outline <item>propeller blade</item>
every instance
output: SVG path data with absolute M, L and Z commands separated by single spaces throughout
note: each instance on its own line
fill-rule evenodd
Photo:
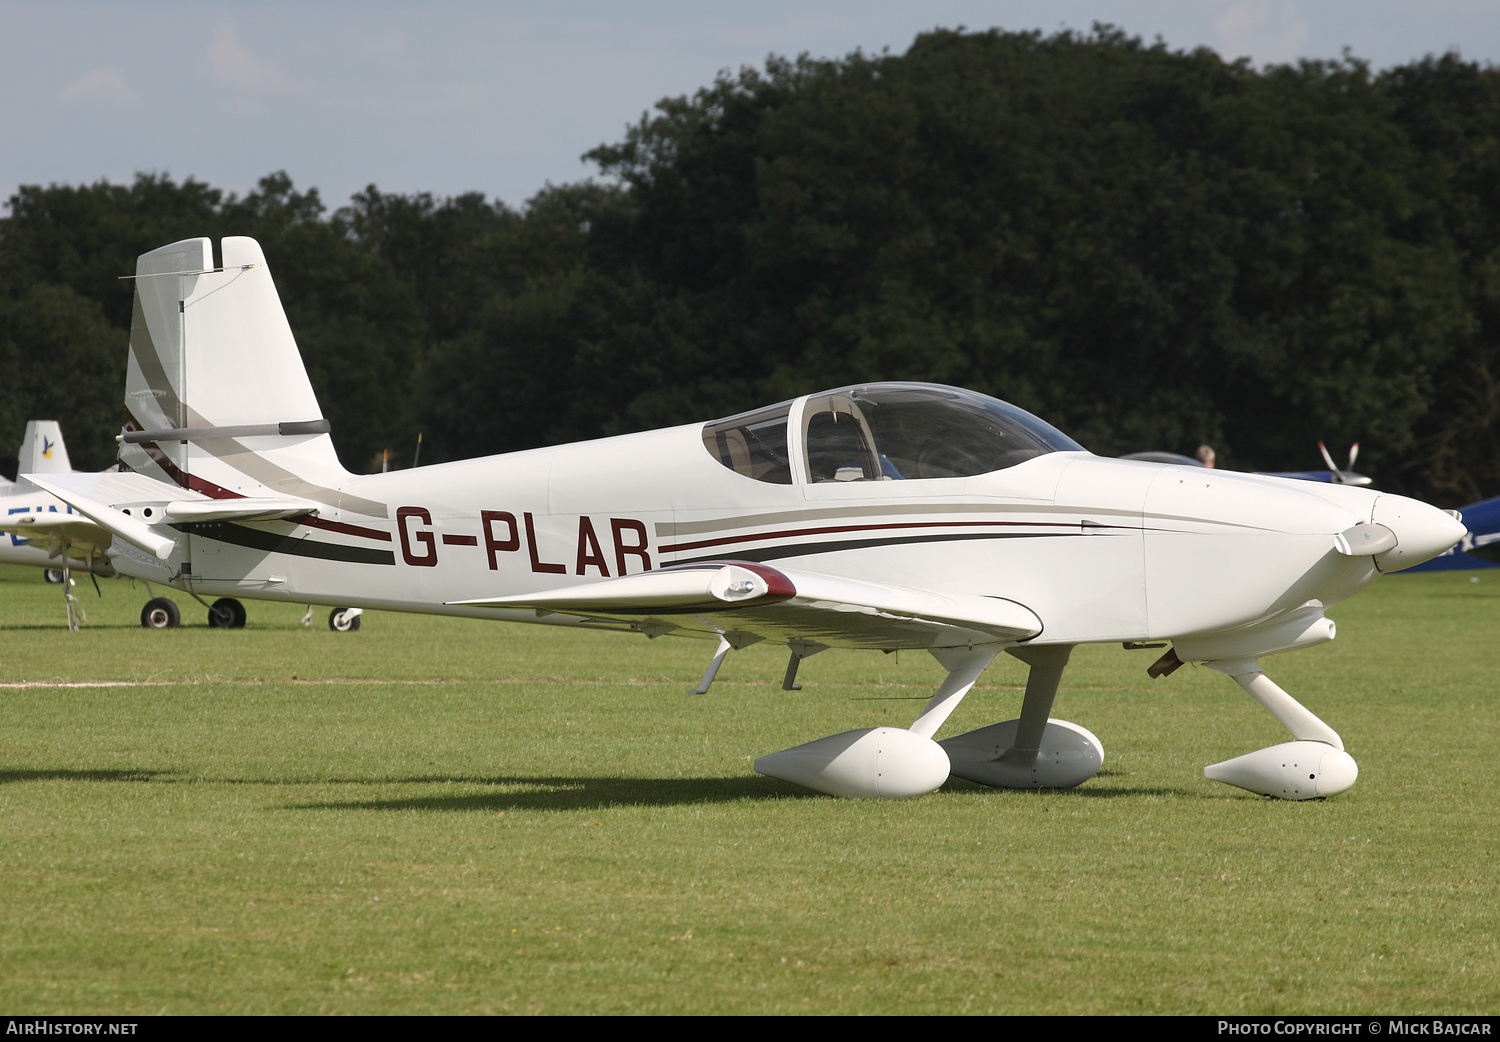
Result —
M 1318 441 L 1318 449 L 1330 471 L 1338 472 L 1339 468 L 1334 463 L 1331 456 L 1322 440 Z
M 1357 440 L 1350 448 L 1348 464 L 1345 469 L 1352 470 L 1358 455 L 1360 446 Z

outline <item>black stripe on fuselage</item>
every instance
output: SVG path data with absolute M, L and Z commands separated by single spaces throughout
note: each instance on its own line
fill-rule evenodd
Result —
M 395 565 L 395 556 L 393 551 L 326 542 L 307 538 L 298 538 L 227 522 L 197 522 L 174 525 L 180 531 L 230 544 L 276 553 L 351 563 Z
M 718 554 L 679 558 L 669 563 L 673 566 L 707 561 L 740 560 L 763 562 L 785 558 L 892 545 L 974 540 L 1053 538 L 1075 538 L 1085 533 L 1080 532 L 1070 533 L 1033 532 L 1029 533 L 979 533 L 892 536 L 868 539 L 789 543 L 753 548 L 736 547 L 732 551 L 721 550 Z M 1091 533 L 1088 538 L 1100 538 Z

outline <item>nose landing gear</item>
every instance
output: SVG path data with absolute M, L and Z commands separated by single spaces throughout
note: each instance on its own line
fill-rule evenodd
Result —
M 1358 777 L 1358 765 L 1345 750 L 1340 735 L 1266 676 L 1255 660 L 1204 661 L 1204 665 L 1230 676 L 1291 732 L 1296 741 L 1276 745 L 1205 767 L 1203 776 L 1267 796 L 1292 800 L 1303 800 L 1336 795 L 1349 789 Z

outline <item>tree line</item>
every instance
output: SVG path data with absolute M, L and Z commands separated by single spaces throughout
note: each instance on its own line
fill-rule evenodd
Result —
M 1316 442 L 1363 444 L 1361 464 L 1383 487 L 1452 505 L 1500 493 L 1500 71 L 1446 54 L 1377 73 L 1354 57 L 1256 69 L 1203 49 L 1183 53 L 1099 27 L 1089 34 L 938 31 L 920 36 L 904 54 L 785 59 L 720 77 L 691 96 L 665 100 L 619 141 L 588 153 L 599 177 L 545 189 L 518 209 L 475 193 L 448 198 L 363 191 L 335 210 L 279 172 L 243 196 L 153 173 L 125 185 L 23 186 L 0 221 L 0 445 L 18 445 L 26 418 L 61 419 L 76 466 L 107 466 L 118 430 L 134 256 L 185 236 L 251 235 L 261 240 L 343 460 L 353 470 L 377 469 L 383 450 L 406 466 L 420 431 L 424 464 L 716 417 L 829 386 L 887 378 L 959 383 L 1035 411 L 1099 454 L 1214 445 L 1222 467 L 1302 470 L 1316 465 Z

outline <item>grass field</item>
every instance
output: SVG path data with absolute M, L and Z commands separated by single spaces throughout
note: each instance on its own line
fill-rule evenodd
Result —
M 1496 876 L 1500 572 L 1389 578 L 1332 612 L 1341 630 L 1333 645 L 1268 660 L 1271 675 L 1341 732 L 1362 773 L 1352 791 L 1329 802 L 1279 803 L 1203 780 L 1202 765 L 1286 739 L 1286 734 L 1227 677 L 1192 667 L 1155 682 L 1144 672 L 1154 653 L 1091 646 L 1076 653 L 1054 711 L 1100 735 L 1107 759 L 1098 777 L 1073 792 L 995 792 L 955 781 L 933 795 L 896 804 L 829 799 L 753 774 L 753 756 L 853 727 L 910 723 L 942 673 L 930 656 L 827 652 L 803 664 L 801 693 L 781 692 L 782 652 L 762 645 L 731 655 L 709 696 L 689 696 L 711 644 L 373 613 L 353 635 L 298 625 L 302 608 L 250 602 L 246 630 L 214 631 L 186 596 L 182 630 L 143 632 L 136 621 L 146 593 L 120 580 L 78 589 L 90 619 L 81 634 L 63 628 L 60 591 L 31 570 L 0 570 L 0 701 L 0 1013 L 1494 1013 L 1500 1005 Z M 943 730 L 945 735 L 1017 715 L 1024 667 L 1003 655 Z

